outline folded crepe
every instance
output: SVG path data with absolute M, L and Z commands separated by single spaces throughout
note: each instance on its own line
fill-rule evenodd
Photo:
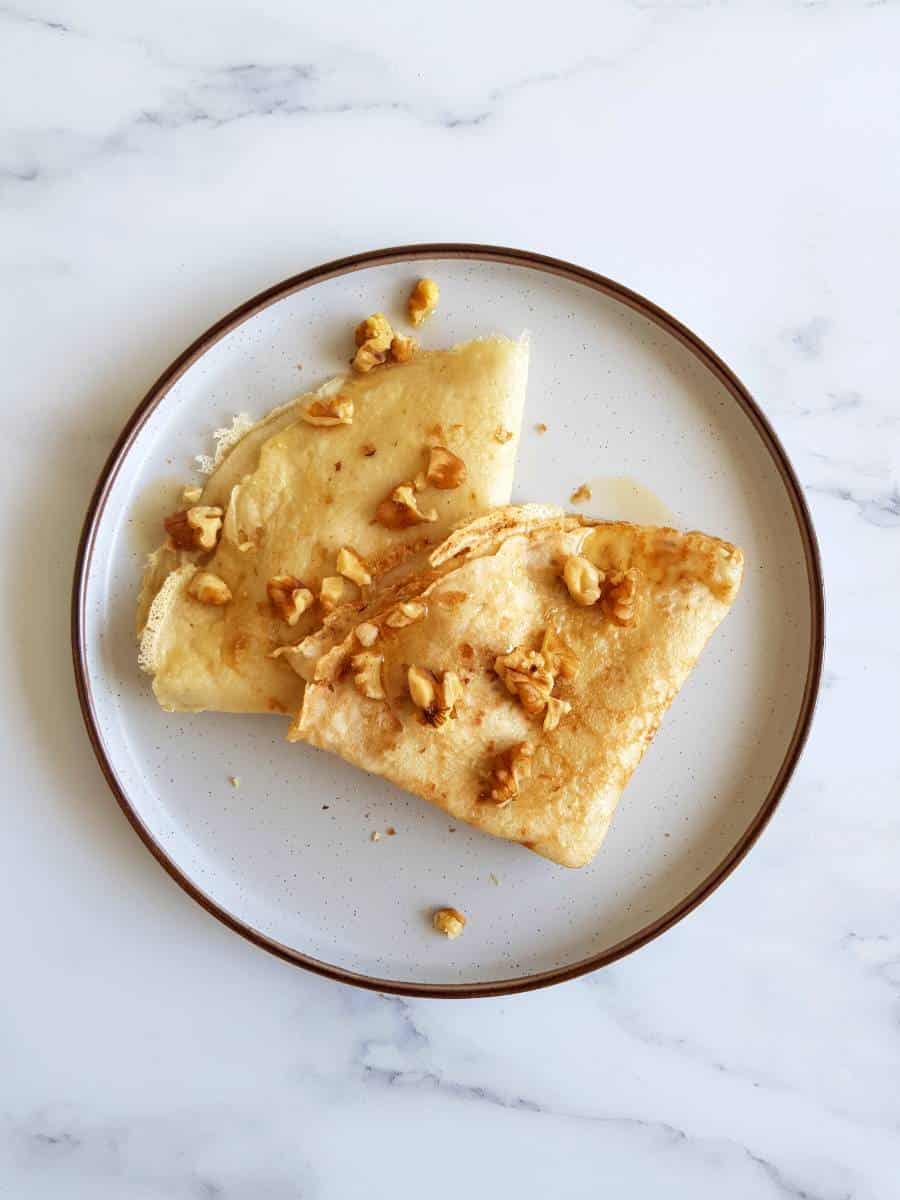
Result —
M 322 747 L 427 799 L 452 815 L 494 835 L 515 841 L 560 864 L 574 868 L 589 863 L 601 845 L 622 792 L 669 706 L 737 594 L 744 564 L 740 549 L 707 535 L 618 523 L 601 523 L 534 506 L 505 509 L 460 528 L 430 554 L 426 571 L 372 596 L 354 624 L 347 609 L 308 641 L 318 655 L 298 655 L 293 664 L 313 679 L 288 737 Z
M 276 411 L 226 447 L 200 495 L 166 522 L 170 537 L 149 560 L 138 608 L 139 662 L 152 676 L 158 702 L 169 711 L 297 712 L 304 682 L 279 651 L 296 643 L 320 625 L 326 612 L 362 602 L 380 577 L 437 544 L 460 519 L 509 501 L 527 377 L 528 342 L 495 337 L 468 342 L 451 350 L 419 353 L 410 361 L 336 379 Z

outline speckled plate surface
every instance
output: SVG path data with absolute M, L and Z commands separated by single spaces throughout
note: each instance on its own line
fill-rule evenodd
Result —
M 306 272 L 250 301 L 197 341 L 156 384 L 119 438 L 92 500 L 79 553 L 73 601 L 73 640 L 77 681 L 88 730 L 113 792 L 146 845 L 186 891 L 236 931 L 302 966 L 380 990 L 451 996 L 498 994 L 555 982 L 619 958 L 671 925 L 713 890 L 752 844 L 777 802 L 805 739 L 822 665 L 822 590 L 815 542 L 805 505 L 784 454 L 747 392 L 708 348 L 666 314 L 622 287 L 578 267 L 518 251 L 472 246 L 425 246 L 375 252 Z M 748 565 L 739 599 L 673 706 L 624 796 L 606 844 L 591 867 L 573 872 L 450 821 L 444 813 L 314 749 L 286 744 L 283 717 L 170 714 L 161 712 L 136 664 L 133 608 L 144 556 L 159 540 L 160 521 L 192 475 L 193 455 L 210 450 L 210 432 L 240 410 L 259 416 L 345 367 L 349 333 L 360 316 L 377 309 L 398 315 L 412 281 L 424 273 L 439 279 L 443 299 L 422 340 L 437 347 L 489 332 L 532 335 L 532 363 L 514 499 L 565 503 L 577 484 L 592 481 L 591 515 L 674 523 L 719 535 L 744 547 Z M 442 903 L 455 905 L 470 917 L 464 936 L 451 943 L 430 931 L 428 913 Z

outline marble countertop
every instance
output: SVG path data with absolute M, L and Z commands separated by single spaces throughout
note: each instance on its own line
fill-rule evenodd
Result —
M 889 0 L 616 0 L 606 3 L 315 6 L 272 0 L 121 5 L 108 0 L 16 0 L 0 5 L 0 313 L 4 350 L 3 659 L 3 984 L 0 996 L 0 1194 L 19 1200 L 346 1200 L 353 1197 L 570 1196 L 890 1200 L 900 1194 L 900 703 L 900 413 L 896 391 L 900 185 L 900 5 Z M 777 815 L 747 861 L 707 903 L 659 941 L 601 973 L 539 994 L 473 1003 L 410 1001 L 354 991 L 304 974 L 236 938 L 183 895 L 142 848 L 105 787 L 82 728 L 69 667 L 68 596 L 76 538 L 94 479 L 121 425 L 160 370 L 210 322 L 260 288 L 320 261 L 376 246 L 434 239 L 516 244 L 577 261 L 627 283 L 672 311 L 720 351 L 759 399 L 792 455 L 817 522 L 827 578 L 829 637 L 825 683 L 808 749 Z

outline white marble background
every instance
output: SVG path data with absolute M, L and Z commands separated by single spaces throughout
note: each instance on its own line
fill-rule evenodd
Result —
M 3 745 L 0 1000 L 0 1195 L 18 1200 L 342 1200 L 355 1197 L 564 1196 L 887 1200 L 900 1194 L 900 513 L 897 369 L 900 257 L 900 4 L 886 0 L 636 0 L 442 4 L 67 0 L 2 0 L 0 11 L 0 329 L 3 347 L 2 596 Z M 352 991 L 305 975 L 232 936 L 185 897 L 142 849 L 108 794 L 82 731 L 70 677 L 67 604 L 74 545 L 92 483 L 120 425 L 163 366 L 216 317 L 264 285 L 333 256 L 405 240 L 506 242 L 574 259 L 622 280 L 674 311 L 722 353 L 758 396 L 792 453 L 816 517 L 827 572 L 830 635 L 825 686 L 808 751 L 775 821 L 745 864 L 707 904 L 660 941 L 603 973 L 544 993 L 486 1003 L 410 1002 Z

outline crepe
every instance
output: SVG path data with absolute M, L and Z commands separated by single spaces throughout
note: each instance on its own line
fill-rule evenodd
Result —
M 439 542 L 460 519 L 509 501 L 527 377 L 528 342 L 495 337 L 469 342 L 450 350 L 418 353 L 412 360 L 333 380 L 317 391 L 275 411 L 226 449 L 189 513 L 223 509 L 219 533 L 211 517 L 209 550 L 183 545 L 187 509 L 179 515 L 168 541 L 149 560 L 138 609 L 141 666 L 152 675 L 157 701 L 169 711 L 296 712 L 302 698 L 303 680 L 276 651 L 299 641 L 320 624 L 328 607 L 365 602 L 366 591 L 386 572 Z M 296 586 L 287 596 L 308 605 L 290 625 L 273 600 L 269 585 L 277 577 L 292 577 Z M 378 523 L 413 511 L 391 498 L 406 483 L 404 498 L 429 519 L 401 529 Z M 438 449 L 457 471 L 449 480 L 435 473 L 436 485 L 422 474 Z M 362 587 L 341 578 L 336 560 L 345 547 L 351 551 Z M 318 599 L 325 579 L 333 591 Z
M 564 867 L 588 864 L 600 847 L 620 797 L 669 706 L 737 594 L 744 564 L 740 549 L 704 534 L 618 523 L 601 523 L 544 509 L 509 509 L 459 529 L 431 553 L 427 571 L 404 584 L 402 600 L 392 590 L 381 607 L 375 595 L 358 625 L 339 640 L 322 630 L 311 684 L 288 737 L 335 752 L 360 767 L 383 776 L 485 832 L 517 842 Z

